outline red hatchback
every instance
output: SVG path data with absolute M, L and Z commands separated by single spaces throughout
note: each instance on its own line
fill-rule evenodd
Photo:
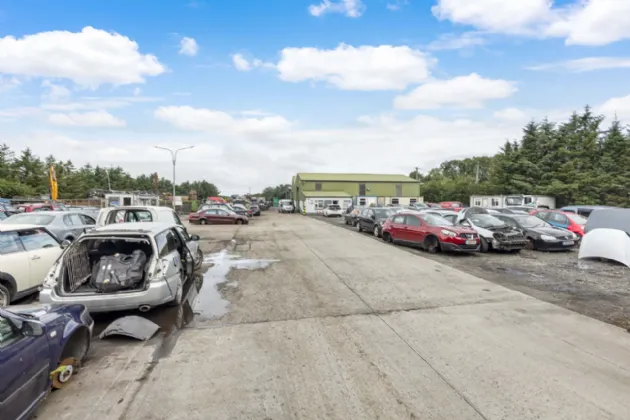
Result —
M 584 234 L 584 229 L 586 225 L 587 219 L 574 213 L 555 210 L 541 209 L 537 209 L 530 212 L 530 214 L 535 216 L 545 221 L 553 226 L 566 229 L 576 234 L 581 238 Z
M 455 202 L 449 201 L 447 202 L 440 202 L 439 204 L 441 208 L 446 209 L 450 209 L 456 211 L 457 211 L 465 206 L 460 202 Z
M 249 220 L 247 217 L 225 209 L 217 208 L 213 208 L 202 210 L 196 213 L 191 213 L 189 216 L 189 223 L 206 225 L 207 224 L 248 224 Z
M 421 246 L 429 252 L 445 251 L 462 252 L 474 252 L 480 250 L 480 240 L 476 231 L 467 227 L 455 225 L 443 217 L 426 213 L 414 213 L 406 212 L 397 214 L 386 221 L 383 227 L 383 239 L 389 242 L 401 242 Z

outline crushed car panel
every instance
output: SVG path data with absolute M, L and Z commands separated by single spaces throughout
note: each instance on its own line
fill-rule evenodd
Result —
M 99 336 L 100 339 L 113 335 L 119 335 L 126 336 L 140 340 L 145 341 L 153 337 L 160 327 L 158 325 L 147 319 L 139 316 L 132 315 L 116 319 L 103 330 Z

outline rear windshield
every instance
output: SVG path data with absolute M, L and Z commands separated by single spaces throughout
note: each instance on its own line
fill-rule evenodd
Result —
M 330 204 L 329 209 L 334 210 L 339 210 L 340 208 L 340 206 L 338 205 L 331 205 Z
M 500 227 L 505 225 L 505 223 L 497 218 L 488 214 L 473 214 L 470 218 L 474 225 L 481 227 L 481 228 Z
M 566 216 L 575 223 L 579 225 L 586 225 L 587 220 L 585 217 L 575 214 L 571 213 L 567 213 Z
M 43 213 L 30 213 L 26 214 L 18 214 L 8 218 L 2 223 L 7 224 L 16 224 L 37 225 L 41 226 L 50 224 L 54 219 L 56 217 Z
M 396 211 L 392 209 L 375 209 L 374 211 L 376 218 L 382 219 L 383 218 L 387 218 L 396 213 Z
M 453 223 L 443 217 L 437 215 L 431 214 L 422 214 L 420 217 L 428 224 L 432 226 L 453 226 Z

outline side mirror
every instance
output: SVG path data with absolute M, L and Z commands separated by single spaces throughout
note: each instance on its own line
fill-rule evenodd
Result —
M 469 221 L 465 220 L 461 221 L 460 223 L 462 226 L 471 227 L 471 225 Z
M 376 219 L 375 215 L 371 215 L 371 219 L 374 220 Z
M 42 326 L 39 323 L 30 321 L 22 322 L 20 330 L 24 336 L 30 336 L 34 337 L 38 336 L 42 336 L 44 333 Z
M 65 249 L 71 245 L 71 241 L 70 241 L 66 239 L 67 240 L 62 241 L 61 245 L 60 245 L 62 249 Z
M 190 238 L 193 241 L 199 241 L 200 239 L 199 235 L 193 234 L 195 235 L 191 235 Z

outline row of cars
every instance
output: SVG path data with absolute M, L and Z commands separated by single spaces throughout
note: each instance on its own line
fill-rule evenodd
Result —
M 0 223 L 0 297 L 4 307 L 26 292 L 40 290 L 39 305 L 0 308 L 0 409 L 2 419 L 28 419 L 52 388 L 59 388 L 69 381 L 89 350 L 94 323 L 90 313 L 130 309 L 145 311 L 162 304 L 176 305 L 182 303 L 184 283 L 192 278 L 193 271 L 203 263 L 203 255 L 198 244 L 199 237 L 188 233 L 177 214 L 172 209 L 161 207 L 119 207 L 102 209 L 97 216 L 91 229 L 63 241 L 45 225 L 7 223 L 12 217 Z M 54 211 L 44 214 L 57 217 Z
M 558 216 L 558 212 L 551 210 L 524 208 L 487 209 L 476 207 L 462 209 L 458 211 L 432 207 L 416 208 L 368 207 L 366 208 L 350 208 L 344 215 L 345 223 L 356 227 L 359 232 L 367 231 L 390 242 L 400 242 L 418 245 L 431 252 L 440 251 L 486 252 L 491 250 L 517 252 L 524 248 L 536 250 L 568 250 L 574 248 L 579 242 L 581 237 L 579 225 L 583 227 L 585 220 L 577 215 L 570 216 L 560 215 L 571 220 L 568 225 Z
M 260 216 L 262 210 L 266 210 L 270 207 L 264 203 L 247 205 L 239 203 L 225 203 L 213 202 L 215 203 L 204 204 L 197 212 L 189 213 L 189 222 L 193 224 L 199 224 L 203 225 L 214 224 L 248 224 L 251 216 Z

